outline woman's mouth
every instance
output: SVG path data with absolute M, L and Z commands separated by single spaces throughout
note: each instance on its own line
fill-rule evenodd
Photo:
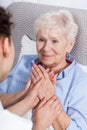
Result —
M 51 55 L 43 55 L 41 56 L 45 59 L 48 59 L 52 57 Z

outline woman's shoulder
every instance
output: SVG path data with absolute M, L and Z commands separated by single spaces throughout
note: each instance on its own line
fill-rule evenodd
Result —
M 28 61 L 35 60 L 37 57 L 37 55 L 23 55 L 20 61 L 23 60 Z
M 77 65 L 83 72 L 87 73 L 87 66 L 79 63 L 77 63 Z
M 87 66 L 79 63 L 76 63 L 75 74 L 79 74 L 78 78 L 79 77 L 84 77 L 85 78 L 86 77 L 87 79 Z

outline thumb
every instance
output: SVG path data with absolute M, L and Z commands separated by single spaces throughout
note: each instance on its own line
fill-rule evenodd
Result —
M 28 90 L 31 84 L 31 80 L 30 79 L 27 83 L 26 88 L 26 90 Z
M 56 73 L 55 75 L 51 80 L 54 86 L 55 84 L 56 86 L 56 81 L 57 75 Z

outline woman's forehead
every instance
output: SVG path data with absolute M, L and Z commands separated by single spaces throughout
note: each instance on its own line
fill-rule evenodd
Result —
M 37 37 L 39 35 L 40 36 L 44 36 L 48 35 L 54 37 L 58 36 L 56 37 L 60 36 L 64 36 L 64 34 L 62 30 L 60 29 L 53 29 L 46 28 L 39 30 Z

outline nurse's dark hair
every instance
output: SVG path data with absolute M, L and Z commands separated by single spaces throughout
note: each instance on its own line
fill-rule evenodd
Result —
M 10 17 L 12 16 L 11 13 L 6 11 L 7 10 L 2 7 L 0 7 L 0 39 L 2 37 L 6 37 L 10 38 L 11 34 L 11 28 L 13 24 L 14 23 L 10 21 Z

